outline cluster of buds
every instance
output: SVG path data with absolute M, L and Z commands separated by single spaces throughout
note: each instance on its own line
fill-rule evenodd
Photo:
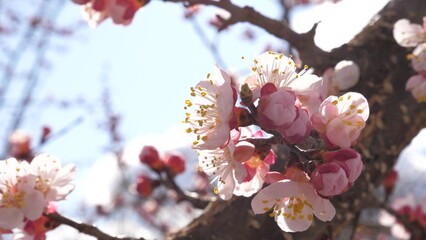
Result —
M 414 51 L 406 57 L 411 61 L 411 63 L 413 68 L 418 74 L 409 78 L 406 84 L 406 90 L 411 92 L 414 98 L 419 102 L 426 102 L 426 17 L 423 17 L 423 25 L 417 24 L 413 24 L 407 19 L 401 19 L 397 21 L 394 25 L 393 34 L 396 41 L 400 46 L 405 47 L 415 47 Z
M 95 28 L 102 22 L 106 19 L 110 17 L 115 24 L 119 24 L 126 25 L 130 24 L 137 10 L 147 4 L 150 0 L 73 0 L 74 3 L 81 5 L 82 14 L 84 19 L 88 22 L 89 26 Z
M 268 51 L 254 59 L 250 74 L 236 86 L 232 86 L 230 76 L 217 66 L 206 78 L 190 89 L 191 98 L 185 101 L 186 116 L 183 122 L 188 125 L 186 132 L 194 136 L 193 147 L 197 152 L 199 160 L 199 170 L 210 176 L 216 194 L 225 201 L 234 195 L 247 197 L 257 194 L 252 201 L 252 208 L 256 214 L 269 212 L 283 231 L 293 232 L 306 230 L 312 223 L 314 215 L 322 221 L 329 221 L 335 216 L 335 210 L 328 198 L 342 193 L 351 187 L 360 175 L 363 167 L 360 154 L 351 148 L 355 144 L 370 113 L 367 101 L 360 93 L 349 92 L 340 97 L 328 96 L 316 109 L 308 108 L 303 100 L 310 96 L 320 96 L 314 94 L 322 86 L 322 78 L 309 73 L 306 65 L 300 73 L 296 72 L 298 65 L 290 58 L 278 53 Z M 285 167 L 274 171 L 270 171 L 271 165 L 278 163 L 272 147 L 278 144 L 282 145 L 287 151 L 286 159 L 278 159 L 284 163 L 276 165 Z M 271 184 L 262 189 L 264 183 Z
M 158 174 L 165 173 L 169 177 L 173 178 L 178 175 L 185 171 L 185 161 L 183 157 L 178 153 L 167 153 L 162 159 L 160 156 L 157 149 L 152 146 L 144 146 L 139 155 L 139 159 L 141 163 L 147 166 Z M 149 177 L 145 175 L 139 175 L 136 182 L 136 190 L 139 195 L 145 197 L 150 196 L 155 188 L 160 185 L 160 181 Z
M 31 163 L 11 158 L 0 161 L 0 231 L 7 233 L 16 228 L 21 236 L 39 237 L 35 239 L 44 239 L 45 232 L 57 226 L 44 216 L 43 213 L 53 213 L 57 211 L 52 203 L 65 199 L 68 194 L 75 188 L 71 182 L 75 175 L 75 166 L 71 164 L 64 167 L 62 167 L 59 159 L 48 154 L 41 154 L 32 159 Z

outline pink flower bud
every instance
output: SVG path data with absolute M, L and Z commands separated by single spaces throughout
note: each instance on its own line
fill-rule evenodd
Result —
M 348 186 L 348 179 L 344 170 L 338 163 L 334 162 L 327 162 L 316 167 L 311 176 L 311 181 L 316 191 L 321 195 L 327 197 L 331 197 L 342 193 L 347 190 Z
M 307 110 L 303 108 L 298 108 L 297 111 L 297 116 L 295 120 L 291 123 L 290 127 L 282 129 L 279 129 L 280 132 L 284 137 L 287 141 L 293 144 L 298 144 L 310 134 L 312 129 L 312 125 L 310 119 L 310 117 Z
M 291 93 L 283 89 L 279 89 L 271 93 L 269 91 L 264 95 L 260 98 L 259 103 L 257 109 L 257 114 L 258 120 L 261 126 L 267 129 L 284 129 L 289 127 L 296 117 L 296 108 L 295 103 L 296 97 Z M 264 86 L 265 88 L 268 84 Z
M 156 171 L 159 171 L 163 169 L 164 168 L 164 164 L 161 160 L 159 156 L 158 152 L 156 148 L 152 146 L 144 146 L 139 156 L 141 163 L 148 165 L 150 168 Z
M 136 184 L 136 190 L 138 194 L 144 197 L 150 196 L 152 192 L 155 187 L 155 185 L 152 180 L 148 177 L 143 175 L 139 175 L 141 176 L 138 176 Z
M 175 154 L 170 154 L 165 157 L 164 162 L 166 166 L 173 175 L 176 175 L 181 173 L 185 171 L 185 161 L 182 156 Z
M 383 185 L 385 190 L 388 195 L 392 193 L 395 186 L 396 182 L 398 178 L 398 174 L 393 168 L 386 176 L 383 182 Z
M 322 155 L 325 161 L 329 162 L 333 161 L 337 163 L 343 168 L 346 173 L 350 185 L 354 183 L 361 173 L 363 168 L 363 164 L 361 159 L 361 155 L 354 150 L 350 148 L 345 148 L 336 151 L 332 151 L 323 153 Z

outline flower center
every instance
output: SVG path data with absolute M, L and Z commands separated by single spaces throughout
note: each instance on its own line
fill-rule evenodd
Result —
M 206 133 L 215 128 L 219 124 L 221 123 L 220 114 L 216 105 L 219 95 L 218 93 L 210 92 L 206 89 L 200 86 L 196 87 L 190 87 L 191 93 L 189 94 L 193 97 L 195 97 L 194 102 L 190 100 L 185 100 L 185 105 L 184 109 L 187 110 L 191 109 L 191 112 L 187 112 L 183 123 L 188 123 L 192 126 L 186 129 L 186 133 L 192 133 L 196 135 L 196 140 L 193 141 L 193 145 L 197 145 L 201 141 L 206 141 L 208 137 L 207 137 Z M 214 85 L 214 81 L 209 80 L 210 85 Z M 211 74 L 207 74 L 207 78 L 209 78 Z
M 11 187 L 8 192 L 0 193 L 2 194 L 1 205 L 3 207 L 8 208 L 13 207 L 21 209 L 24 207 L 24 192 L 20 192 L 16 187 Z

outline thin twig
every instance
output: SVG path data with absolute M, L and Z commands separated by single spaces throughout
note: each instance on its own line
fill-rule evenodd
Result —
M 67 225 L 74 228 L 80 232 L 97 238 L 97 239 L 104 240 L 145 240 L 145 238 L 117 237 L 112 236 L 105 233 L 96 227 L 95 226 L 84 223 L 79 223 L 75 221 L 65 217 L 57 213 L 52 213 L 54 214 L 43 214 L 52 220 L 58 223 L 62 224 Z
M 81 116 L 74 120 L 58 131 L 51 134 L 41 142 L 40 142 L 38 146 L 34 147 L 33 151 L 37 152 L 40 148 L 49 142 L 50 142 L 65 135 L 67 133 L 73 129 L 78 125 L 83 122 L 84 118 Z
M 214 58 L 216 62 L 221 68 L 225 68 L 226 69 L 227 67 L 223 59 L 219 53 L 218 49 L 216 45 L 216 44 L 209 40 L 206 34 L 201 26 L 200 26 L 195 17 L 192 17 L 188 20 L 190 21 L 192 25 L 194 30 L 199 37 L 202 42 L 209 51 L 210 51 Z
M 181 189 L 174 180 L 174 177 L 168 172 L 167 171 L 165 178 L 160 175 L 162 174 L 159 173 L 161 181 L 168 187 L 173 190 L 177 193 L 179 197 L 178 201 L 182 201 L 184 200 L 189 202 L 196 208 L 200 209 L 204 209 L 210 202 L 215 201 L 218 199 L 214 197 L 209 197 L 201 196 L 196 193 L 192 192 L 186 192 Z

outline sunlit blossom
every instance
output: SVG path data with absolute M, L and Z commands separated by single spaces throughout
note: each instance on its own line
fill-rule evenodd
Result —
M 306 94 L 317 88 L 321 85 L 321 78 L 315 75 L 306 72 L 307 66 L 299 73 L 296 72 L 297 68 L 297 64 L 290 58 L 283 55 L 284 54 L 268 51 L 255 58 L 253 67 L 251 68 L 252 72 L 241 84 L 247 83 L 253 92 L 253 99 L 260 97 L 260 91 L 263 86 L 268 83 L 273 83 L 278 89 L 282 88 L 288 91 L 292 91 L 296 94 Z
M 349 92 L 339 97 L 335 96 L 331 96 L 324 100 L 324 102 L 320 105 L 319 112 L 312 117 L 312 123 L 316 130 L 324 136 L 329 143 L 344 148 L 352 146 L 360 135 L 361 131 L 365 126 L 365 123 L 369 116 L 369 108 L 368 103 L 364 96 L 361 94 L 353 92 Z
M 35 220 L 41 216 L 45 203 L 43 195 L 41 192 L 34 189 L 35 185 L 35 176 L 27 174 L 29 170 L 28 162 L 18 162 L 14 157 L 6 160 L 0 161 L 0 228 L 11 229 L 21 226 L 25 218 L 29 220 Z
M 235 180 L 241 183 L 246 176 L 247 172 L 245 168 L 240 161 L 236 161 L 234 154 L 235 146 L 232 140 L 226 147 L 222 148 L 218 148 L 214 150 L 202 150 L 198 151 L 199 165 L 199 170 L 203 171 L 212 179 L 211 182 L 212 184 L 216 185 L 214 191 L 221 199 L 227 200 L 232 197 L 235 186 Z
M 71 183 L 75 176 L 75 165 L 71 164 L 64 167 L 62 167 L 59 159 L 53 156 L 44 153 L 37 156 L 33 159 L 30 165 L 31 171 L 36 177 L 36 183 L 35 188 L 41 192 L 42 192 L 45 197 L 46 201 L 54 201 L 63 200 L 74 188 L 74 184 Z
M 270 216 L 274 218 L 278 225 L 283 231 L 292 232 L 305 231 L 312 224 L 314 215 L 322 221 L 331 221 L 336 212 L 330 201 L 319 196 L 317 194 L 311 184 L 307 182 L 298 182 L 287 179 L 278 181 L 263 189 L 254 197 L 251 204 L 253 211 L 257 214 L 268 212 Z
M 185 101 L 185 109 L 188 110 L 184 123 L 189 124 L 189 128 L 186 131 L 191 134 L 195 134 L 196 138 L 193 142 L 193 147 L 197 149 L 215 149 L 226 144 L 229 139 L 230 133 L 230 128 L 229 123 L 232 118 L 234 105 L 235 101 L 232 87 L 231 86 L 231 80 L 227 73 L 222 70 L 216 65 L 212 74 L 208 74 L 206 79 L 198 83 L 196 87 L 191 87 L 191 93 L 192 98 Z

